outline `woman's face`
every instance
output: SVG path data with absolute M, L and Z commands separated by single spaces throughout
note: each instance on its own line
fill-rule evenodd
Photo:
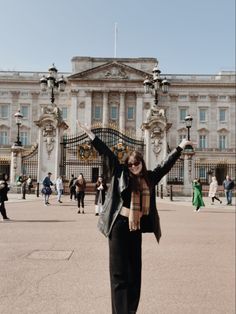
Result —
M 137 160 L 132 156 L 130 156 L 130 157 L 127 164 L 128 166 L 129 171 L 134 175 L 139 175 L 141 173 L 142 169 L 142 162 Z

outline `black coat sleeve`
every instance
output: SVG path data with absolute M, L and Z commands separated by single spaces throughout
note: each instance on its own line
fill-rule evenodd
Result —
M 154 169 L 151 174 L 153 184 L 156 185 L 162 178 L 164 176 L 169 172 L 179 158 L 181 154 L 182 150 L 182 148 L 180 148 L 179 146 L 171 152 L 166 158 L 163 162 Z

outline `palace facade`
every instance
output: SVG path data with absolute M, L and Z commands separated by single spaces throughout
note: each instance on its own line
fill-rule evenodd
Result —
M 68 127 L 64 132 L 70 136 L 78 134 L 76 121 L 78 120 L 89 125 L 105 127 L 110 126 L 136 139 L 143 139 L 142 124 L 146 121 L 148 113 L 154 101 L 154 95 L 144 94 L 143 83 L 146 75 L 151 75 L 152 70 L 158 61 L 154 58 L 110 58 L 72 57 L 72 73 L 62 73 L 67 81 L 66 88 L 63 93 L 55 93 L 55 103 L 61 110 L 62 116 Z M 184 118 L 189 114 L 194 118 L 190 131 L 192 140 L 196 143 L 194 160 L 195 166 L 194 176 L 200 177 L 207 182 L 209 175 L 216 174 L 221 184 L 225 175 L 230 174 L 235 180 L 235 87 L 235 72 L 223 71 L 219 73 L 208 75 L 191 74 L 187 75 L 179 74 L 161 74 L 161 77 L 166 77 L 170 83 L 168 94 L 160 94 L 158 106 L 166 116 L 169 124 L 167 139 L 169 149 L 176 147 L 183 137 L 188 136 Z M 38 140 L 38 126 L 34 123 L 42 113 L 44 108 L 50 103 L 50 92 L 40 92 L 40 80 L 43 75 L 48 76 L 47 72 L 32 72 L 0 71 L 0 172 L 10 172 L 10 162 L 11 148 L 17 137 L 18 131 L 14 116 L 19 108 L 23 116 L 22 123 L 19 130 L 19 135 L 25 151 L 30 151 L 36 144 Z M 183 175 L 178 170 L 178 174 L 173 175 L 179 183 Z

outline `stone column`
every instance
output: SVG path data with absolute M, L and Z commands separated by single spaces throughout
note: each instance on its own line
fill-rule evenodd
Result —
M 103 128 L 108 126 L 109 120 L 109 115 L 108 100 L 108 93 L 109 92 L 105 91 L 103 93 L 103 111 L 102 124 Z
M 119 128 L 120 132 L 124 132 L 125 130 L 125 123 L 126 119 L 125 110 L 125 92 L 120 92 L 120 102 L 119 119 Z
M 78 91 L 76 90 L 71 90 L 71 100 L 70 117 L 70 132 L 71 134 L 75 134 L 77 129 L 77 117 L 78 99 Z
M 136 96 L 136 136 L 137 138 L 141 138 L 142 136 L 142 128 L 141 128 L 143 121 L 143 94 L 141 93 L 137 93 Z
M 84 122 L 89 126 L 91 126 L 92 112 L 92 92 L 90 91 L 86 91 L 85 102 L 85 117 Z
M 193 170 L 195 159 L 194 161 L 194 156 L 192 153 L 191 155 L 183 151 L 184 159 L 184 176 L 183 195 L 187 196 L 191 196 L 192 194 L 192 182 L 194 178 L 193 177 Z
M 24 150 L 24 148 L 22 146 L 18 146 L 14 144 L 11 148 L 11 158 L 10 177 L 10 185 L 14 188 L 16 185 L 16 177 L 22 173 L 22 153 Z

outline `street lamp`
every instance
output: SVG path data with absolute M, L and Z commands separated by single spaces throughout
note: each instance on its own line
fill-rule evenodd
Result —
M 58 71 L 54 64 L 48 69 L 49 73 L 49 74 L 46 78 L 45 74 L 40 80 L 41 91 L 46 91 L 47 89 L 51 90 L 51 103 L 53 106 L 55 98 L 54 94 L 54 90 L 59 90 L 60 92 L 64 92 L 65 90 L 66 82 L 63 76 L 63 74 L 60 79 L 57 79 L 57 73 Z
M 189 142 L 190 140 L 190 130 L 192 126 L 192 123 L 193 119 L 191 115 L 187 115 L 185 118 L 185 120 L 187 131 L 187 138 Z M 184 152 L 187 152 L 191 154 L 192 153 L 194 153 L 193 147 L 189 144 L 190 145 L 186 145 L 184 150 L 186 151 Z
M 148 76 L 147 75 L 143 83 L 145 93 L 150 93 L 154 88 L 154 101 L 156 107 L 158 104 L 158 96 L 160 91 L 164 94 L 168 93 L 169 85 L 170 85 L 169 81 L 165 78 L 164 79 L 160 77 L 160 75 L 161 71 L 159 70 L 158 63 L 157 63 L 153 69 L 152 74 L 153 72 L 152 78 L 151 78 Z
M 16 123 L 18 129 L 17 136 L 17 141 L 14 143 L 18 146 L 22 146 L 22 144 L 20 140 L 19 131 L 20 125 L 21 127 L 23 115 L 20 112 L 20 108 L 14 115 Z

